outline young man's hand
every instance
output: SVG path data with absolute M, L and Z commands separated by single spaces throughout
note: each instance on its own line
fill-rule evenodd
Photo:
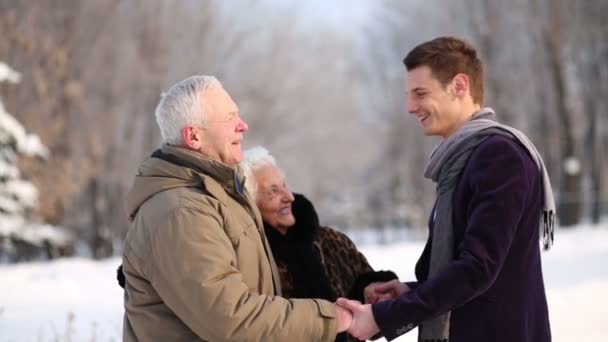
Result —
M 361 340 L 366 340 L 377 334 L 380 330 L 376 323 L 372 313 L 370 304 L 362 304 L 355 300 L 350 300 L 343 298 L 339 298 L 336 303 L 340 306 L 352 312 L 353 318 L 352 323 L 348 331 L 354 337 Z
M 338 333 L 340 333 L 346 331 L 351 327 L 353 320 L 353 315 L 351 311 L 336 304 L 335 306 L 336 308 L 338 323 L 338 329 L 337 327 Z

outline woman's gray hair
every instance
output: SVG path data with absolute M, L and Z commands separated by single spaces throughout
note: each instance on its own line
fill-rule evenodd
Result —
M 161 94 L 161 98 L 156 108 L 155 113 L 157 123 L 160 129 L 163 143 L 179 146 L 183 145 L 181 133 L 182 129 L 191 125 L 193 126 L 206 127 L 207 123 L 207 115 L 205 112 L 205 105 L 201 95 L 202 90 L 218 87 L 222 87 L 221 83 L 213 76 L 195 75 L 180 81 L 171 87 L 168 91 Z
M 244 151 L 244 157 L 239 165 L 242 170 L 245 177 L 245 187 L 254 200 L 255 200 L 257 193 L 257 184 L 254 175 L 255 170 L 267 166 L 273 166 L 278 168 L 275 158 L 274 158 L 265 147 L 257 146 Z

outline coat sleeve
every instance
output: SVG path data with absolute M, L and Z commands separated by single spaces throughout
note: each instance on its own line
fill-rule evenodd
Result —
M 236 266 L 236 256 L 232 243 L 224 231 L 219 214 L 215 218 L 210 213 L 187 208 L 180 208 L 167 218 L 167 222 L 161 222 L 165 227 L 151 237 L 151 257 L 149 261 L 152 284 L 169 308 L 194 332 L 205 341 L 333 341 L 336 335 L 337 322 L 334 304 L 323 300 L 301 299 L 287 300 L 281 297 L 274 297 L 253 293 L 249 290 Z
M 357 248 L 353 241 L 345 234 L 336 231 L 339 235 L 341 239 L 346 252 L 347 258 L 348 259 L 344 261 L 348 261 L 350 265 L 352 265 L 355 274 L 360 275 L 367 272 L 372 272 L 373 270 L 366 258 Z
M 364 255 L 358 249 L 352 240 L 345 234 L 329 228 L 323 227 L 328 232 L 326 236 L 330 236 L 335 233 L 335 243 L 339 246 L 331 246 L 332 249 L 337 250 L 343 248 L 345 252 L 342 257 L 336 256 L 336 260 L 326 261 L 340 264 L 342 263 L 350 265 L 353 273 L 353 280 L 348 284 L 346 296 L 350 299 L 354 299 L 364 303 L 363 292 L 366 286 L 374 282 L 386 282 L 398 278 L 394 272 L 390 271 L 374 271 Z M 334 255 L 330 251 L 326 251 L 328 255 Z
M 467 165 L 471 187 L 472 197 L 467 216 L 467 224 L 462 242 L 457 246 L 456 257 L 445 269 L 421 283 L 413 290 L 394 300 L 373 304 L 372 309 L 376 321 L 387 339 L 391 340 L 420 323 L 437 315 L 459 307 L 483 293 L 492 285 L 499 273 L 511 245 L 523 212 L 529 186 L 528 176 L 524 168 L 526 162 L 531 163 L 527 155 L 512 143 L 503 139 L 495 142 L 481 144 L 473 154 Z

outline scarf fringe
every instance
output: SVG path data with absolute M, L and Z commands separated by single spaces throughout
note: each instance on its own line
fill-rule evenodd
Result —
M 548 251 L 551 247 L 553 245 L 554 239 L 555 215 L 556 217 L 555 212 L 550 210 L 543 210 L 543 229 L 542 233 L 543 249 L 544 251 Z

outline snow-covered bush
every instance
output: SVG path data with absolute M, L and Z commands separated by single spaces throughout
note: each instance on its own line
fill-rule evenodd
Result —
M 43 257 L 52 258 L 66 253 L 71 248 L 73 237 L 64 229 L 43 223 L 36 215 L 36 210 L 38 206 L 38 190 L 31 182 L 21 179 L 21 174 L 17 164 L 17 156 L 35 157 L 45 159 L 49 158 L 49 151 L 41 142 L 37 135 L 27 133 L 22 125 L 10 114 L 6 110 L 0 98 L 0 260 L 7 261 L 17 261 Z M 0 82 L 18 83 L 21 75 L 5 64 L 6 63 L 0 62 Z

